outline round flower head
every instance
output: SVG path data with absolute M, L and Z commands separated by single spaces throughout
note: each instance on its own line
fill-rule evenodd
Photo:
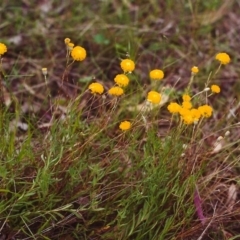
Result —
M 128 121 L 124 121 L 120 123 L 119 128 L 123 131 L 129 130 L 131 127 L 131 123 Z
M 108 93 L 113 96 L 121 96 L 124 92 L 122 88 L 117 86 L 115 87 L 113 87 L 108 90 Z
M 211 87 L 211 91 L 214 93 L 220 93 L 221 90 L 219 86 L 217 85 L 212 85 Z
M 71 54 L 72 58 L 76 61 L 83 61 L 86 57 L 86 51 L 83 47 L 77 46 L 73 48 L 71 52 Z
M 192 107 L 192 105 L 190 101 L 183 101 L 182 106 L 184 109 L 191 109 Z
M 196 122 L 200 119 L 201 115 L 201 112 L 197 109 L 194 108 L 190 110 L 192 116 L 195 122 Z
M 71 43 L 69 42 L 71 41 L 70 38 L 65 38 L 64 40 L 65 44 Z
M 229 63 L 230 62 L 230 58 L 228 54 L 226 53 L 218 53 L 215 58 L 216 60 L 220 61 L 220 63 L 225 65 Z
M 169 104 L 167 108 L 168 109 L 170 113 L 178 113 L 181 108 L 182 107 L 178 104 L 174 102 L 173 102 Z
M 191 110 L 187 109 L 181 107 L 179 111 L 179 113 L 181 116 L 190 115 L 190 111 Z
M 199 68 L 195 66 L 194 65 L 191 69 L 192 74 L 197 74 L 199 72 Z
M 187 102 L 191 100 L 191 98 L 188 94 L 184 94 L 182 97 L 183 101 Z
M 42 68 L 42 73 L 45 77 L 46 76 L 48 72 L 47 69 L 48 68 Z
M 93 83 L 89 85 L 88 89 L 91 90 L 92 94 L 99 93 L 97 94 L 102 94 L 104 90 L 103 85 L 99 83 Z
M 135 64 L 132 60 L 128 59 L 123 59 L 125 60 L 122 60 L 120 65 L 121 65 L 122 70 L 125 72 L 132 72 L 135 68 Z
M 118 74 L 114 79 L 114 80 L 117 84 L 118 86 L 122 87 L 126 87 L 129 83 L 129 79 L 126 75 L 122 74 Z
M 191 114 L 191 113 L 184 115 L 181 117 L 183 121 L 186 125 L 189 125 L 194 123 L 194 119 L 192 115 Z
M 155 69 L 149 72 L 151 73 L 149 74 L 151 79 L 155 80 L 159 80 L 163 79 L 164 75 L 164 72 L 162 70 L 158 69 Z
M 147 100 L 152 103 L 155 104 L 156 104 L 160 103 L 161 99 L 161 94 L 155 91 L 150 91 L 147 96 Z
M 3 55 L 6 51 L 7 53 L 7 48 L 5 44 L 1 43 L 0 44 L 0 55 Z
M 207 118 L 211 117 L 213 110 L 211 106 L 207 105 L 203 105 L 203 106 L 198 107 L 198 109 L 200 112 L 202 116 Z
M 74 44 L 70 42 L 68 44 L 67 42 L 67 47 L 69 51 L 72 51 L 74 46 Z

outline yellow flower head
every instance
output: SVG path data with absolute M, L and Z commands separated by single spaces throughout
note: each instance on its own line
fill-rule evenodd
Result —
M 155 91 L 150 91 L 149 93 L 148 91 L 147 99 L 148 101 L 154 104 L 156 104 L 160 103 L 161 99 L 161 94 Z
M 119 128 L 123 131 L 129 130 L 131 127 L 131 123 L 128 121 L 124 121 L 120 123 Z
M 193 124 L 194 123 L 194 119 L 192 115 L 191 114 L 191 113 L 184 115 L 181 117 L 184 123 L 188 125 Z
M 79 46 L 77 46 L 73 48 L 71 52 L 71 54 L 72 58 L 76 61 L 83 61 L 86 57 L 87 53 L 86 55 L 86 51 L 83 47 Z
M 64 40 L 65 44 L 71 43 L 69 42 L 71 41 L 70 38 L 65 38 Z
M 104 92 L 104 88 L 102 84 L 98 83 L 93 83 L 89 85 L 88 89 L 91 90 L 92 94 L 99 93 L 97 94 L 102 94 Z
M 129 78 L 124 74 L 118 74 L 114 79 L 114 80 L 117 84 L 118 86 L 122 87 L 126 87 L 129 83 Z
M 181 119 L 182 119 L 184 123 L 188 125 L 194 123 L 194 119 L 192 113 L 191 115 L 191 110 L 187 109 L 181 107 L 179 111 L 180 115 L 181 115 Z
M 113 87 L 108 90 L 108 92 L 110 95 L 117 96 L 121 96 L 124 92 L 122 88 L 117 86 L 115 87 Z
M 172 102 L 168 105 L 167 109 L 168 109 L 170 113 L 178 113 L 180 111 L 181 107 L 180 105 L 174 102 Z
M 162 70 L 158 69 L 155 69 L 149 72 L 151 73 L 149 74 L 151 79 L 155 80 L 159 80 L 163 79 L 164 75 L 164 72 Z
M 196 122 L 200 119 L 201 115 L 201 112 L 197 109 L 194 108 L 190 110 L 192 116 L 194 120 L 194 122 Z
M 211 106 L 207 105 L 203 105 L 203 106 L 198 107 L 199 112 L 200 110 L 201 116 L 208 118 L 212 116 L 212 114 L 213 110 Z
M 67 47 L 69 51 L 72 51 L 74 46 L 74 44 L 70 42 L 71 43 L 67 43 Z
M 190 111 L 191 110 L 187 109 L 181 107 L 179 110 L 179 113 L 181 116 L 190 115 Z
M 48 72 L 47 69 L 48 68 L 42 68 L 42 73 L 45 77 L 46 76 Z
M 199 72 L 199 68 L 195 66 L 194 65 L 191 69 L 192 74 L 197 74 Z
M 188 94 L 184 94 L 182 97 L 183 101 L 187 102 L 191 100 L 191 98 Z
M 214 93 L 220 93 L 221 90 L 219 86 L 217 85 L 212 85 L 211 87 L 211 91 Z
M 218 53 L 215 58 L 216 60 L 220 61 L 220 63 L 225 65 L 229 63 L 230 62 L 230 58 L 228 54 L 226 53 Z
M 132 60 L 128 59 L 123 59 L 125 60 L 122 60 L 120 65 L 121 65 L 122 70 L 125 72 L 132 72 L 135 68 L 135 64 Z
M 192 107 L 192 103 L 189 101 L 183 101 L 182 106 L 184 109 L 191 109 Z
M 0 56 L 4 54 L 6 51 L 7 53 L 7 48 L 5 44 L 1 43 L 0 44 Z

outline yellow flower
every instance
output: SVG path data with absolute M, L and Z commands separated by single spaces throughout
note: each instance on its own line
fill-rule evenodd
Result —
M 1 43 L 0 44 L 0 56 L 4 54 L 6 51 L 7 53 L 7 48 L 5 44 Z
M 164 72 L 162 70 L 158 69 L 155 69 L 149 72 L 151 73 L 149 74 L 151 79 L 155 80 L 159 80 L 163 79 L 164 75 Z
M 155 104 L 156 104 L 160 103 L 161 99 L 161 94 L 155 91 L 152 91 L 148 92 L 147 100 L 152 103 Z
M 115 87 L 113 87 L 108 90 L 108 92 L 110 95 L 117 96 L 121 96 L 124 92 L 122 88 L 117 86 Z
M 189 109 L 181 108 L 179 111 L 179 112 L 181 116 L 181 118 L 185 124 L 190 124 L 194 123 L 194 120 L 193 115 L 192 115 L 190 110 Z
M 102 94 L 104 90 L 103 85 L 99 83 L 93 83 L 89 85 L 88 89 L 91 90 L 92 94 L 99 93 L 97 94 Z
M 74 46 L 74 44 L 70 42 L 71 43 L 67 43 L 67 47 L 69 51 L 72 51 Z
M 122 60 L 120 65 L 121 65 L 122 70 L 125 72 L 132 72 L 135 68 L 135 64 L 132 60 L 128 59 L 123 59 L 125 60 Z
M 123 131 L 129 130 L 131 127 L 131 123 L 128 121 L 124 121 L 120 123 L 119 128 Z
M 69 42 L 71 41 L 70 38 L 65 38 L 64 40 L 65 44 L 71 43 Z
M 194 108 L 190 110 L 192 116 L 194 120 L 194 122 L 196 122 L 200 119 L 201 115 L 201 112 L 197 109 Z
M 190 110 L 188 109 L 182 108 L 182 106 L 179 110 L 179 114 L 182 116 L 186 115 L 190 115 Z
M 48 72 L 47 73 L 47 68 L 42 68 L 42 73 L 45 77 L 46 76 Z
M 181 107 L 180 105 L 174 102 L 172 102 L 168 105 L 167 109 L 168 109 L 170 113 L 178 113 L 180 111 Z
M 203 106 L 198 107 L 198 109 L 200 112 L 202 116 L 207 118 L 211 117 L 213 110 L 211 106 L 207 105 L 203 105 Z
M 221 90 L 219 86 L 217 85 L 212 85 L 211 87 L 211 91 L 214 93 L 220 93 Z
M 191 69 L 192 74 L 197 74 L 199 72 L 199 68 L 195 66 L 194 65 Z
M 228 54 L 226 53 L 218 53 L 215 58 L 216 60 L 220 61 L 220 63 L 225 65 L 229 63 L 230 62 L 230 58 Z
M 83 47 L 77 46 L 73 48 L 71 52 L 71 54 L 72 58 L 76 61 L 83 61 L 86 57 L 86 51 Z M 69 42 L 68 46 L 70 44 Z
M 188 125 L 193 124 L 194 123 L 194 119 L 192 115 L 190 114 L 192 113 L 184 115 L 182 117 L 183 122 Z
M 118 74 L 114 79 L 114 80 L 117 84 L 118 86 L 122 87 L 126 87 L 129 83 L 129 79 L 126 75 L 122 74 Z
M 188 94 L 184 94 L 182 97 L 183 101 L 187 102 L 191 100 L 191 98 Z
M 192 103 L 189 101 L 183 101 L 182 106 L 184 109 L 191 109 L 192 107 Z

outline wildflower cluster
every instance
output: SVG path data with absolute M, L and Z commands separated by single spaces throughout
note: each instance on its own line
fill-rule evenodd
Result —
M 67 47 L 67 49 L 74 61 L 82 61 L 86 58 L 87 54 L 85 49 L 84 48 L 80 46 L 75 46 L 74 48 L 74 43 L 71 42 L 70 38 L 65 38 L 64 41 Z
M 205 105 L 200 106 L 197 108 L 193 108 L 192 102 L 191 101 L 191 97 L 188 95 L 186 94 L 182 96 L 183 101 L 181 105 L 175 102 L 171 102 L 167 107 L 170 113 L 175 114 L 179 114 L 181 119 L 185 124 L 189 125 L 194 123 L 194 124 L 198 123 L 199 119 L 202 118 L 208 118 L 212 116 L 212 114 L 213 110 L 211 106 L 205 104 Z
M 151 103 L 152 104 L 159 104 L 161 101 L 162 97 L 160 93 L 154 90 L 150 90 L 152 91 L 148 92 L 147 97 L 147 101 Z M 163 79 L 164 77 L 164 72 L 162 70 L 158 69 L 153 69 L 155 70 L 151 70 L 149 74 L 150 79 L 154 81 L 159 81 Z
M 207 104 L 201 105 L 197 108 L 193 107 L 192 100 L 191 102 L 192 98 L 187 94 L 182 95 L 182 103 L 180 104 L 173 102 L 170 103 L 167 108 L 170 113 L 175 114 L 179 114 L 180 118 L 184 123 L 188 125 L 191 124 L 197 124 L 201 118 L 207 118 L 211 117 L 213 112 L 213 108 L 209 105 Z M 218 53 L 215 58 L 216 60 L 220 61 L 221 64 L 227 64 L 230 62 L 230 58 L 228 54 L 226 53 Z M 203 91 L 200 92 L 195 95 L 196 96 L 211 89 L 212 93 L 220 93 L 221 90 L 219 86 L 215 84 L 212 84 L 210 88 L 206 87 Z M 195 66 L 191 68 L 191 71 L 192 75 L 188 89 L 189 91 L 189 87 L 190 87 L 193 80 L 193 76 L 197 74 L 199 71 L 198 67 Z

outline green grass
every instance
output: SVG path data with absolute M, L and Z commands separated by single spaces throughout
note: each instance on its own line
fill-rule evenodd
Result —
M 234 116 L 228 117 L 229 111 L 237 105 L 230 97 L 232 93 L 239 100 L 236 90 L 228 87 L 226 76 L 240 75 L 236 63 L 237 55 L 228 44 L 228 36 L 222 23 L 225 16 L 218 17 L 223 1 L 159 1 L 142 1 L 136 3 L 129 1 L 96 1 L 93 5 L 86 1 L 74 1 L 60 5 L 54 0 L 45 13 L 41 5 L 25 2 L 21 4 L 17 1 L 3 1 L 0 13 L 1 42 L 7 44 L 8 52 L 1 58 L 0 151 L 0 232 L 10 239 L 137 239 L 141 240 L 192 239 L 222 239 L 236 239 L 239 235 L 239 196 L 234 197 L 239 191 L 239 124 Z M 194 65 L 199 66 L 200 72 L 195 77 L 190 89 L 192 96 L 203 90 L 208 79 L 222 88 L 221 94 L 208 97 L 207 102 L 215 109 L 212 118 L 202 120 L 196 125 L 185 125 L 167 111 L 168 104 L 173 101 L 182 103 L 181 97 L 187 88 L 191 75 L 190 69 Z M 114 75 L 121 73 L 119 62 L 128 55 L 136 62 L 136 69 L 129 77 L 131 81 L 124 96 L 117 100 L 105 93 L 113 84 Z M 86 48 L 88 56 L 85 61 L 67 66 L 64 40 L 67 36 L 76 44 Z M 158 90 L 167 101 L 151 110 L 143 108 L 147 94 L 151 90 Z M 222 67 L 216 75 L 218 64 L 213 57 L 219 52 L 228 52 L 231 57 L 231 64 Z M 155 68 L 164 69 L 165 79 L 159 84 L 152 84 L 149 79 L 149 71 Z M 104 96 L 93 96 L 87 89 L 90 82 L 101 82 L 105 88 Z M 196 192 L 201 199 L 205 223 L 197 215 Z M 118 128 L 120 121 L 131 120 L 132 128 L 124 133 Z M 206 103 L 205 93 L 193 99 L 193 105 L 198 106 Z M 214 151 L 214 144 L 219 136 L 223 137 L 221 151 Z M 45 82 L 41 71 L 42 67 L 48 67 L 48 75 Z M 23 130 L 16 123 L 26 123 L 29 129 Z M 206 21 L 208 12 L 217 18 Z M 10 105 L 5 104 L 7 99 L 12 101 Z M 231 135 L 224 136 L 229 129 Z M 14 44 L 12 36 L 18 39 Z

